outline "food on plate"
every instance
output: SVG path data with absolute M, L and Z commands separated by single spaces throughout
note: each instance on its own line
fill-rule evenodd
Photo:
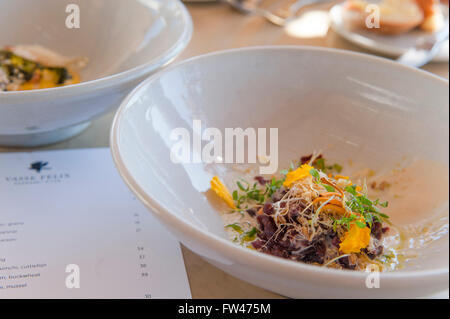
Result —
M 79 83 L 80 77 L 78 72 L 86 63 L 86 59 L 82 58 L 68 58 L 61 55 L 50 50 L 37 45 L 20 45 L 18 46 L 7 46 L 0 50 L 0 91 L 15 91 L 41 89 L 50 88 Z
M 382 264 L 384 249 L 382 239 L 389 230 L 389 217 L 382 211 L 389 203 L 368 198 L 368 186 L 354 184 L 350 178 L 341 174 L 342 167 L 338 164 L 328 165 L 320 154 L 303 157 L 298 163 L 292 164 L 290 168 L 281 172 L 280 176 L 267 179 L 261 176 L 255 177 L 255 182 L 237 181 L 237 189 L 230 193 L 225 185 L 215 176 L 211 182 L 211 188 L 228 206 L 232 211 L 226 215 L 226 227 L 231 233 L 234 241 L 252 249 L 272 255 L 296 261 L 340 269 L 363 270 L 369 265 Z
M 444 24 L 444 17 L 441 11 L 440 5 L 438 0 L 383 0 L 379 2 L 371 2 L 364 0 L 347 0 L 345 4 L 344 19 L 357 27 L 384 34 L 394 35 L 406 33 L 418 27 L 425 31 L 432 32 L 440 30 Z M 377 4 L 379 9 L 379 27 L 367 27 L 367 21 L 375 22 L 374 18 L 376 11 L 367 6 Z
M 448 241 L 449 222 L 448 207 L 449 181 L 448 166 L 428 160 L 405 159 L 390 169 L 381 169 L 378 173 L 349 160 L 350 174 L 343 175 L 343 167 L 338 164 L 329 165 L 320 154 L 313 154 L 302 158 L 278 174 L 270 177 L 255 176 L 250 168 L 235 167 L 229 174 L 237 188 L 231 192 L 216 175 L 211 181 L 211 188 L 215 197 L 220 198 L 224 208 L 221 213 L 227 233 L 232 241 L 245 247 L 291 260 L 338 269 L 362 270 L 374 266 L 383 271 L 390 271 L 406 267 L 420 269 L 416 260 L 417 256 L 436 253 L 435 242 Z

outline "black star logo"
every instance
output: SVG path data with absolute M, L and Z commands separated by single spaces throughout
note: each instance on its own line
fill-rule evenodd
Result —
M 48 169 L 47 164 L 48 166 L 48 162 L 38 161 L 36 162 L 31 163 L 29 169 L 34 170 L 38 173 L 40 173 L 42 169 Z

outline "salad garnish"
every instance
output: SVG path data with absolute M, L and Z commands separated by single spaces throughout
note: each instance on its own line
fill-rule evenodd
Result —
M 360 186 L 353 183 L 349 176 L 341 175 L 343 168 L 338 164 L 328 165 L 321 154 L 302 157 L 296 164 L 292 163 L 288 169 L 281 171 L 279 176 L 264 177 L 256 175 L 254 183 L 241 179 L 236 182 L 236 189 L 231 193 L 216 175 L 211 181 L 211 187 L 219 197 L 223 199 L 232 210 L 230 213 L 238 213 L 247 217 L 246 222 L 237 222 L 224 226 L 237 234 L 236 241 L 245 246 L 265 253 L 302 262 L 343 269 L 363 269 L 375 259 L 381 260 L 383 255 L 382 236 L 390 229 L 384 226 L 390 217 L 380 211 L 389 204 L 378 199 L 373 200 L 369 199 L 366 185 Z

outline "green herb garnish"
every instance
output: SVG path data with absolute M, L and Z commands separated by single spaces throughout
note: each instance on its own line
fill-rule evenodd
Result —
M 312 164 L 313 166 L 327 174 L 329 173 L 338 172 L 336 173 L 341 173 L 342 169 L 343 169 L 342 166 L 336 163 L 332 165 L 327 165 L 324 158 L 317 158 Z
M 334 192 L 336 191 L 334 187 L 326 184 L 321 183 L 322 186 L 329 192 Z
M 354 214 L 349 217 L 343 217 L 342 219 L 334 221 L 334 225 L 346 225 L 348 229 L 350 227 L 350 223 L 355 222 L 359 227 L 364 228 L 367 224 L 371 228 L 374 221 L 382 222 L 390 217 L 380 212 L 377 206 L 387 207 L 388 202 L 380 203 L 378 199 L 374 201 L 372 201 L 366 197 L 366 195 L 359 193 L 356 189 L 356 185 L 354 185 L 345 187 L 345 191 L 350 194 L 349 199 L 346 203 L 346 205 L 351 211 L 361 215 L 364 222 L 359 219 L 356 219 L 356 215 Z
M 242 237 L 242 241 L 244 242 L 248 242 L 252 241 L 256 239 L 256 235 L 260 232 L 259 231 L 256 227 L 253 227 L 253 228 L 245 233 L 244 234 Z
M 240 234 L 244 233 L 243 232 L 242 228 L 236 223 L 232 224 L 231 224 L 224 226 L 227 228 L 231 228 Z
M 251 185 L 247 182 L 243 180 L 237 182 L 238 189 L 242 192 L 235 190 L 232 194 L 233 199 L 236 203 L 237 208 L 241 208 L 242 204 L 250 202 L 255 202 L 258 204 L 264 204 L 276 191 L 282 187 L 285 177 L 279 179 L 273 178 L 269 182 L 265 184 L 263 188 L 256 183 Z
M 320 180 L 320 175 L 318 171 L 316 169 L 312 168 L 310 171 L 311 176 L 313 177 L 315 182 L 318 183 Z

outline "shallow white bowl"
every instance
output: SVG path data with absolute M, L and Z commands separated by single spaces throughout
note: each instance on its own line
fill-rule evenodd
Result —
M 175 59 L 189 43 L 192 32 L 192 22 L 189 14 L 183 4 L 177 0 L 78 0 L 69 2 L 57 0 L 5 0 L 0 2 L 0 45 L 38 44 L 67 56 L 80 56 L 89 58 L 88 66 L 81 72 L 83 83 L 57 88 L 20 92 L 0 92 L 0 145 L 33 146 L 55 142 L 69 137 L 86 128 L 91 120 L 112 108 L 117 107 L 129 91 L 146 77 Z M 70 4 L 78 4 L 80 11 L 80 29 L 70 29 L 66 27 L 66 7 Z
M 214 173 L 224 178 L 229 168 L 223 165 L 175 164 L 170 160 L 170 150 L 175 142 L 169 138 L 173 128 L 185 128 L 192 133 L 192 119 L 202 119 L 203 128 L 279 128 L 280 168 L 304 154 L 334 145 L 326 154 L 333 159 L 352 159 L 374 169 L 391 166 L 404 156 L 429 159 L 448 164 L 449 133 L 448 82 L 425 72 L 402 66 L 381 58 L 335 50 L 303 47 L 266 47 L 242 49 L 206 55 L 185 61 L 151 77 L 130 94 L 118 111 L 113 125 L 111 139 L 112 153 L 117 167 L 127 184 L 138 197 L 183 244 L 221 269 L 241 279 L 290 297 L 328 297 L 351 298 L 374 297 L 418 297 L 448 288 L 448 237 L 440 241 L 431 254 L 425 253 L 418 258 L 416 267 L 381 275 L 380 289 L 369 289 L 365 287 L 366 273 L 334 270 L 285 260 L 237 246 L 227 239 L 220 216 L 205 195 L 209 188 L 209 182 Z

